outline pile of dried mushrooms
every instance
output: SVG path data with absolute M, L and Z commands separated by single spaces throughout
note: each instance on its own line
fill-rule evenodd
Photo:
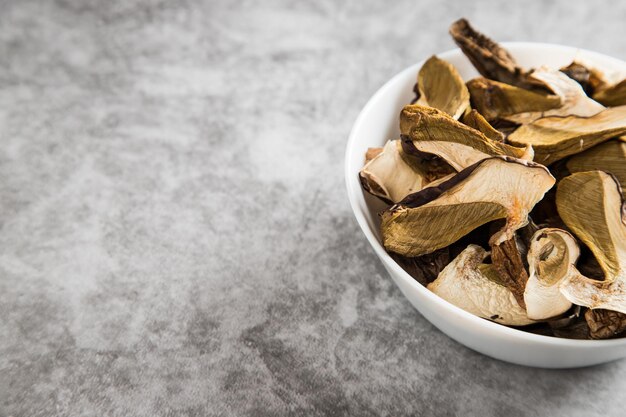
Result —
M 424 63 L 417 77 L 415 100 L 400 112 L 400 138 L 388 141 L 383 148 L 370 148 L 359 176 L 364 189 L 389 205 L 380 215 L 383 246 L 402 267 L 427 288 L 453 304 L 487 320 L 544 335 L 583 339 L 599 339 L 626 336 L 626 207 L 622 190 L 626 183 L 626 79 L 617 79 L 589 63 L 576 60 L 565 68 L 521 68 L 509 52 L 461 19 L 451 25 L 450 35 L 482 76 L 465 82 L 452 64 L 433 56 Z

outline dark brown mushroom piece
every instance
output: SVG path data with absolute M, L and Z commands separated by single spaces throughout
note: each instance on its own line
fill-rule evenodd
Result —
M 487 78 L 530 90 L 549 92 L 543 83 L 530 77 L 531 71 L 527 71 L 520 67 L 510 53 L 504 48 L 483 34 L 477 31 L 471 26 L 467 20 L 462 18 L 452 24 L 449 31 L 455 42 L 469 59 L 481 75 Z

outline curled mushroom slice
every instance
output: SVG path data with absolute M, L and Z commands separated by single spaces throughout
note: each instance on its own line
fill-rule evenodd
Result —
M 504 134 L 496 129 L 485 119 L 481 113 L 474 109 L 470 111 L 465 113 L 462 118 L 462 122 L 468 126 L 479 131 L 491 140 L 499 142 L 504 142 Z
M 541 92 L 531 91 L 508 84 L 484 78 L 476 78 L 467 82 L 467 86 L 470 92 L 471 102 L 472 107 L 476 109 L 488 120 L 504 119 L 519 122 L 515 119 L 526 119 L 521 116 L 516 117 L 516 115 L 531 113 L 540 115 L 544 112 L 562 106 L 562 100 L 558 96 Z M 570 80 L 571 81 L 577 85 L 576 81 Z
M 511 115 L 506 119 L 522 124 L 531 122 L 542 117 L 555 116 L 567 116 L 572 115 L 586 117 L 592 116 L 600 112 L 606 108 L 603 105 L 588 97 L 580 84 L 560 71 L 553 70 L 544 67 L 534 70 L 531 77 L 542 82 L 560 99 L 561 105 L 557 107 L 543 111 L 532 110 L 532 111 Z
M 626 190 L 626 142 L 619 140 L 610 140 L 571 157 L 566 163 L 567 168 L 571 173 L 598 170 L 609 172 L 617 178 L 623 190 Z
M 476 31 L 469 23 L 466 19 L 460 19 L 452 24 L 449 31 L 455 42 L 469 59 L 478 71 L 484 77 L 520 87 L 524 89 L 546 91 L 545 86 L 540 82 L 530 77 L 530 72 L 523 69 L 518 66 L 514 58 L 510 55 L 508 51 L 486 36 Z
M 562 117 L 555 116 L 542 118 L 521 126 L 508 136 L 508 141 L 517 146 L 533 146 L 535 153 L 535 161 L 547 165 L 571 155 L 579 153 L 612 138 L 626 133 L 626 105 L 617 107 L 608 108 L 593 116 L 589 117 L 572 116 Z
M 419 97 L 417 104 L 436 108 L 446 113 L 457 120 L 465 111 L 469 107 L 470 101 L 469 93 L 465 84 L 455 67 L 451 64 L 432 55 L 424 64 L 420 70 L 418 76 L 418 89 Z
M 521 326 L 533 323 L 527 316 L 525 310 L 520 307 L 512 293 L 499 281 L 499 277 L 491 265 L 482 263 L 489 253 L 478 245 L 470 245 L 461 252 L 456 258 L 441 271 L 436 280 L 429 284 L 427 288 L 447 301 L 477 316 L 507 325 Z
M 453 119 L 445 113 L 433 108 L 417 105 L 407 105 L 403 109 L 400 116 L 400 129 L 404 141 L 410 140 L 418 151 L 439 156 L 459 171 L 483 159 L 497 155 L 504 155 L 522 159 L 532 159 L 532 150 L 527 147 L 516 147 L 489 138 L 479 131 Z
M 514 231 L 528 224 L 528 213 L 532 208 L 554 184 L 555 180 L 544 166 L 527 161 L 500 156 L 485 159 L 467 168 L 448 180 L 440 184 L 409 195 L 400 202 L 382 213 L 381 229 L 384 247 L 389 251 L 408 256 L 418 256 L 426 254 L 449 245 L 483 224 L 498 219 L 507 219 L 505 226 L 491 237 L 490 244 L 499 244 L 513 237 Z
M 595 309 L 605 309 L 626 313 L 626 212 L 619 183 L 609 174 L 599 171 L 587 171 L 573 174 L 561 180 L 557 188 L 556 202 L 559 215 L 576 236 L 589 247 L 604 272 L 605 277 L 604 281 L 594 280 L 578 274 L 560 283 L 561 291 L 566 298 L 575 304 Z
M 423 188 L 426 182 L 425 175 L 420 169 L 407 163 L 402 156 L 402 150 L 400 141 L 388 141 L 382 150 L 362 168 L 359 175 L 363 188 L 370 193 L 382 199 L 387 202 L 398 202 L 407 195 Z
M 562 281 L 573 275 L 579 274 L 574 266 L 579 256 L 579 248 L 573 236 L 563 230 L 554 228 L 545 228 L 537 231 L 531 238 L 529 251 L 527 256 L 530 275 L 524 293 L 524 298 L 528 317 L 537 320 L 549 319 L 565 312 L 573 305 L 561 292 L 559 286 Z

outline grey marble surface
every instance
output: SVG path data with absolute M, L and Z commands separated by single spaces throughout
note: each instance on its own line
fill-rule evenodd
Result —
M 462 15 L 499 40 L 526 40 L 569 44 L 626 58 L 626 3 L 615 1 L 578 2 L 420 1 L 373 2 L 131 1 L 64 0 L 35 2 L 0 0 L 0 416 L 169 416 L 400 415 L 554 416 L 623 416 L 626 408 L 626 361 L 582 370 L 556 371 L 522 368 L 486 358 L 448 339 L 416 312 L 393 285 L 357 227 L 347 203 L 342 172 L 344 148 L 351 124 L 370 95 L 394 73 L 431 54 L 452 48 L 446 27 Z

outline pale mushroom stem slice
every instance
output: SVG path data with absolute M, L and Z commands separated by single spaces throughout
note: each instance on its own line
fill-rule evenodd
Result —
M 626 106 L 620 106 L 606 109 L 595 115 L 590 117 L 571 116 L 563 117 L 554 116 L 538 119 L 528 124 L 523 125 L 507 137 L 508 141 L 517 146 L 533 146 L 535 153 L 535 160 L 540 163 L 548 165 L 569 156 L 579 153 L 614 137 L 626 134 Z
M 542 92 L 531 91 L 508 84 L 484 78 L 476 78 L 467 82 L 467 86 L 470 92 L 471 103 L 472 107 L 478 110 L 488 120 L 504 119 L 522 123 L 515 119 L 517 115 L 534 114 L 539 114 L 538 118 L 542 113 L 559 107 L 563 104 L 561 98 L 555 95 Z M 526 118 L 520 116 L 523 122 Z M 574 80 L 573 83 L 577 84 Z
M 537 231 L 531 238 L 529 251 L 527 256 L 530 275 L 524 291 L 524 298 L 528 317 L 537 320 L 549 319 L 565 312 L 572 306 L 572 302 L 567 299 L 560 291 L 560 282 L 580 273 L 575 269 L 575 264 L 579 256 L 579 248 L 574 237 L 567 232 L 556 228 L 545 228 Z
M 556 200 L 559 215 L 576 236 L 590 248 L 605 274 L 605 281 L 592 280 L 577 273 L 560 284 L 561 291 L 566 298 L 575 304 L 595 309 L 605 309 L 626 313 L 626 209 L 619 184 L 613 176 L 601 171 L 589 171 L 573 174 L 560 181 L 557 189 Z
M 505 137 L 503 133 L 494 128 L 485 118 L 481 113 L 474 109 L 471 109 L 471 111 L 465 113 L 462 118 L 462 122 L 468 126 L 481 132 L 487 137 L 492 140 L 498 142 L 504 142 Z
M 486 36 L 473 28 L 466 19 L 460 19 L 452 24 L 449 31 L 455 42 L 469 59 L 481 75 L 488 78 L 527 89 L 545 91 L 545 86 L 540 82 L 529 77 L 530 72 L 523 69 L 518 66 L 515 60 L 508 51 Z
M 525 311 L 517 302 L 511 291 L 498 281 L 498 275 L 491 265 L 482 263 L 488 254 L 482 247 L 471 244 L 464 250 L 449 264 L 441 272 L 435 281 L 429 284 L 427 288 L 450 303 L 474 315 L 505 325 L 522 326 L 535 323 L 528 318 Z
M 591 148 L 583 152 L 569 158 L 566 163 L 566 167 L 571 173 L 598 170 L 609 172 L 617 178 L 623 191 L 626 190 L 626 141 L 618 139 L 613 139 Z
M 400 128 L 403 140 L 411 140 L 415 149 L 421 152 L 436 155 L 442 158 L 458 171 L 466 168 L 481 160 L 491 156 L 504 155 L 522 159 L 532 159 L 533 152 L 530 146 L 516 147 L 489 138 L 479 131 L 460 122 L 455 120 L 442 111 L 433 108 L 417 105 L 408 105 L 403 108 L 400 117 Z
M 381 152 L 368 162 L 362 169 L 359 174 L 360 181 L 365 190 L 387 202 L 392 203 L 398 202 L 411 193 L 421 190 L 426 185 L 425 173 L 416 167 L 407 163 L 401 154 L 402 152 L 400 140 L 387 142 Z
M 470 95 L 464 82 L 455 67 L 451 64 L 432 55 L 424 64 L 420 70 L 418 76 L 418 87 L 419 97 L 417 104 L 436 108 L 446 113 L 453 118 L 458 120 L 464 113 L 470 104 Z
M 498 219 L 506 219 L 506 225 L 491 237 L 491 244 L 499 244 L 513 237 L 515 231 L 528 223 L 528 214 L 532 208 L 554 184 L 555 180 L 544 166 L 527 161 L 500 156 L 485 159 L 467 168 L 443 183 L 412 194 L 382 213 L 381 232 L 384 246 L 388 251 L 407 256 L 420 256 L 447 246 L 487 222 Z

